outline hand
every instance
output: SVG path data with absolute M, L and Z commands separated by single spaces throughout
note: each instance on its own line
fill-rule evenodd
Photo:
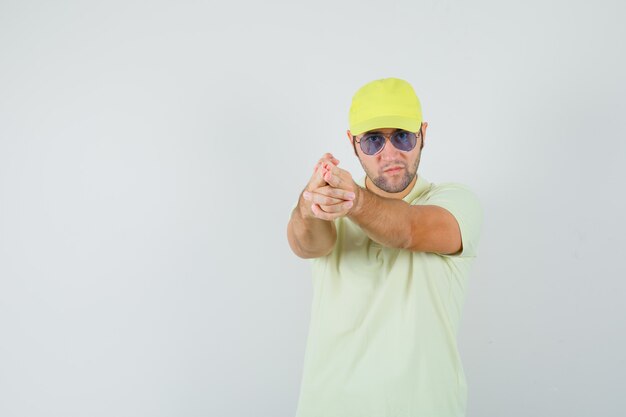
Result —
M 312 213 L 318 218 L 324 220 L 333 220 L 339 217 L 349 214 L 356 203 L 360 188 L 354 182 L 350 173 L 332 164 L 326 162 L 322 162 L 322 166 L 317 168 L 322 170 L 321 174 L 328 185 L 319 187 L 309 192 L 305 192 L 303 196 L 306 200 L 312 202 L 311 209 Z
M 323 176 L 323 178 L 332 188 L 340 189 L 357 194 L 359 186 L 353 181 L 351 174 L 347 171 L 342 169 L 335 165 L 326 164 L 324 167 L 326 171 Z
M 313 174 L 309 182 L 305 188 L 306 191 L 310 191 L 316 188 L 323 186 L 327 184 L 323 177 L 328 170 L 327 168 L 322 169 L 321 167 L 332 166 L 338 165 L 339 161 L 333 155 L 329 153 L 325 153 L 320 159 L 315 166 L 313 170 Z
M 325 166 L 335 166 L 340 162 L 332 154 L 326 153 L 320 159 L 313 170 L 313 174 L 304 190 L 302 194 L 303 197 L 315 189 L 328 185 L 323 177 L 328 170 Z M 311 204 L 299 204 L 299 207 L 302 217 L 307 218 L 316 217 L 312 210 Z
M 354 205 L 355 193 L 327 186 L 323 186 L 318 188 L 311 192 L 303 192 L 304 199 L 312 203 L 311 210 L 314 216 L 323 220 L 333 220 L 339 217 L 346 215 Z

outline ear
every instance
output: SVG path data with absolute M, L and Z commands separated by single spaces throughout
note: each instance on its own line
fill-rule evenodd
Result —
M 353 148 L 355 156 L 358 158 L 358 154 L 356 150 L 356 146 L 354 141 L 353 140 L 352 135 L 349 129 L 348 128 L 347 132 L 348 140 L 350 144 Z
M 420 150 L 423 149 L 424 145 L 425 138 L 426 132 L 427 126 L 428 128 L 428 123 L 426 122 L 422 122 L 421 129 L 421 137 L 422 135 Z

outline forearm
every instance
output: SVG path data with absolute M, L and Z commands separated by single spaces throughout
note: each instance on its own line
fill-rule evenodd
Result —
M 411 212 L 411 206 L 403 200 L 391 199 L 379 196 L 362 187 L 359 187 L 359 193 L 355 208 L 347 216 L 355 223 L 360 226 L 365 233 L 373 240 L 384 246 L 396 248 L 405 248 L 409 246 L 411 233 L 411 216 L 415 214 Z
M 291 218 L 288 225 L 288 240 L 291 248 L 295 254 L 303 258 L 312 258 L 327 255 L 332 249 L 336 240 L 336 229 L 333 221 L 329 221 L 318 219 L 310 215 L 306 205 L 310 203 L 303 199 L 301 194 L 297 207 L 293 210 Z

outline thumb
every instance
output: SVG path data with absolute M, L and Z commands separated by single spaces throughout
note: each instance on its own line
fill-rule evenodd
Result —
M 313 174 L 309 181 L 309 183 L 306 188 L 307 191 L 311 191 L 317 188 L 327 185 L 327 184 L 323 177 L 325 172 L 321 166 L 317 166 L 314 170 Z

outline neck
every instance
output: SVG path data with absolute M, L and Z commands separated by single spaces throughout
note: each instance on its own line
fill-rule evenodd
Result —
M 368 176 L 366 176 L 365 183 L 365 188 L 375 194 L 386 198 L 395 199 L 401 199 L 408 195 L 413 188 L 418 178 L 417 172 L 413 179 L 405 189 L 399 192 L 395 193 L 390 193 L 383 190 L 378 187 L 372 182 Z

